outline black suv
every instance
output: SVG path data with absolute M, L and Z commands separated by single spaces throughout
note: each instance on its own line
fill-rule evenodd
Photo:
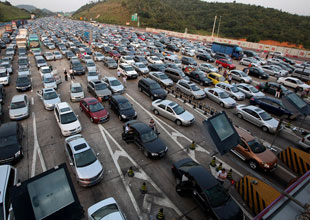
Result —
M 157 82 L 149 78 L 142 78 L 138 83 L 138 88 L 140 92 L 144 92 L 146 94 L 151 97 L 152 100 L 161 99 L 165 99 L 167 95 L 167 92 L 163 89 L 161 87 Z
M 172 44 L 168 44 L 166 47 L 166 49 L 174 52 L 179 52 L 180 50 L 176 45 Z
M 156 71 L 163 72 L 164 72 L 166 68 L 166 65 L 164 64 L 149 64 L 148 67 L 150 71 L 154 71 L 158 72 Z
M 17 77 L 16 84 L 16 90 L 20 92 L 25 91 L 31 90 L 32 86 L 32 83 L 30 77 L 27 75 L 21 75 Z
M 187 65 L 192 65 L 197 66 L 198 65 L 196 61 L 191 57 L 182 57 L 181 60 L 182 64 Z
M 137 114 L 132 105 L 124 96 L 120 95 L 112 95 L 110 99 L 109 98 L 109 103 L 111 108 L 116 114 L 118 116 L 119 120 L 124 121 L 132 120 L 137 118 Z
M 7 122 L 9 123 L 5 123 L 0 126 L 0 164 L 11 164 L 21 159 L 23 156 L 22 142 L 23 136 L 23 127 L 17 122 Z
M 73 71 L 75 75 L 81 75 L 85 74 L 85 68 L 80 61 L 73 61 L 75 62 L 71 62 L 71 68 Z
M 249 68 L 245 68 L 244 67 L 243 72 L 247 73 L 248 71 L 248 75 L 252 75 L 257 77 L 261 79 L 267 79 L 269 78 L 269 74 L 265 72 L 260 68 L 255 67 L 251 67 Z
M 210 63 L 215 62 L 215 59 L 211 57 L 212 56 L 206 53 L 200 53 L 196 55 L 196 58 L 199 60 L 207 61 L 208 62 L 212 62 Z
M 145 156 L 148 157 L 156 158 L 160 158 L 164 156 L 168 150 L 168 148 L 164 142 L 159 138 L 155 131 L 146 124 L 142 122 L 136 120 L 133 120 L 126 122 L 123 127 L 122 139 L 127 143 L 132 142 L 136 144 L 141 150 L 143 150 Z M 125 131 L 126 127 L 129 124 L 132 130 L 126 133 Z
M 243 219 L 243 214 L 241 209 L 231 197 L 223 186 L 207 169 L 191 159 L 192 158 L 185 158 L 173 164 L 172 171 L 174 175 L 177 180 L 176 190 L 179 195 L 184 196 L 192 196 L 193 198 L 204 211 L 206 212 L 210 210 L 215 215 L 216 219 L 227 220 L 238 220 Z M 182 176 L 187 173 L 188 181 L 181 181 Z
M 202 86 L 209 86 L 211 84 L 211 80 L 206 77 L 204 72 L 200 70 L 195 70 L 191 72 L 188 75 L 189 79 L 195 82 L 200 84 Z

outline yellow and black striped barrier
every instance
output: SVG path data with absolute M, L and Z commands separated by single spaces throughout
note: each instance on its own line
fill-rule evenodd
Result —
M 288 147 L 283 151 L 278 154 L 279 159 L 289 168 L 295 172 L 301 175 L 305 174 L 306 172 L 310 170 L 310 154 L 301 150 L 292 147 Z
M 243 200 L 248 206 L 252 211 L 254 215 L 256 215 L 266 208 L 269 205 L 277 198 L 280 196 L 280 192 L 277 191 L 277 190 L 261 181 L 253 177 L 249 176 L 245 176 L 242 178 L 237 182 L 236 181 L 235 187 L 237 191 L 240 195 Z

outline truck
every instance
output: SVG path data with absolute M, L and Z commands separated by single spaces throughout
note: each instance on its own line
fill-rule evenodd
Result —
M 216 42 L 213 42 L 212 45 L 211 49 L 216 53 L 219 52 L 224 53 L 228 55 L 234 59 L 241 60 L 243 56 L 243 52 L 242 48 L 237 45 L 229 44 L 220 43 Z
M 26 48 L 27 46 L 27 35 L 23 34 L 18 34 L 16 37 L 16 42 L 17 48 Z
M 6 24 L 5 28 L 5 32 L 9 33 L 10 35 L 13 31 L 12 26 L 12 24 Z
M 40 41 L 38 35 L 36 34 L 30 34 L 28 38 L 28 47 L 32 52 L 37 51 L 41 51 L 40 45 Z

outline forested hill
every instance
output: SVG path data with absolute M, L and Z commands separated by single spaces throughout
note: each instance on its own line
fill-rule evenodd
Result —
M 306 48 L 310 49 L 310 16 L 300 16 L 291 14 L 274 9 L 257 6 L 238 3 L 213 3 L 196 0 L 105 0 L 83 6 L 72 16 L 77 19 L 83 17 L 105 23 L 111 23 L 124 25 L 127 21 L 134 25 L 137 23 L 130 22 L 131 14 L 139 13 L 141 27 L 151 27 L 183 32 L 187 27 L 189 33 L 211 34 L 215 15 L 221 16 L 220 37 L 228 37 L 237 39 L 244 38 L 249 41 L 256 42 L 260 40 L 273 40 L 281 42 L 289 42 L 293 44 L 302 45 Z
M 24 19 L 30 19 L 30 13 L 27 11 L 23 9 L 20 9 L 16 7 L 11 5 L 8 1 L 4 2 L 0 2 L 0 22 L 5 22 L 13 20 Z

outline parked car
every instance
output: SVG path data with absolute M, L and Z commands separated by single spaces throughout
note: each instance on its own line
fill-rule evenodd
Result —
M 239 118 L 242 119 L 242 118 L 259 127 L 265 132 L 275 133 L 279 122 L 271 116 L 266 112 L 258 107 L 251 105 L 237 105 L 236 109 L 236 113 Z
M 179 126 L 183 125 L 184 126 L 188 126 L 194 123 L 195 119 L 193 115 L 189 112 L 184 109 L 183 107 L 176 103 L 172 101 L 168 100 L 156 100 L 152 102 L 152 111 L 153 111 L 155 115 L 161 115 L 176 123 Z
M 199 88 L 196 84 L 187 80 L 179 80 L 176 84 L 176 90 L 177 92 L 181 92 L 194 99 L 201 99 L 205 98 L 206 95 L 203 90 Z
M 124 76 L 126 75 L 128 79 L 134 79 L 138 78 L 138 74 L 132 66 L 128 64 L 120 64 L 118 67 L 117 71 L 120 71 L 121 75 Z
M 181 196 L 191 196 L 206 213 L 210 211 L 215 215 L 216 219 L 227 220 L 239 219 L 243 219 L 243 214 L 241 208 L 237 204 L 232 198 L 227 191 L 223 186 L 206 168 L 194 161 L 190 158 L 185 158 L 174 163 L 172 167 L 172 172 L 177 181 L 176 192 Z M 184 175 L 188 176 L 189 181 L 182 181 L 183 174 Z
M 308 85 L 304 83 L 300 80 L 296 78 L 292 77 L 281 77 L 276 81 L 281 84 L 292 88 L 296 88 L 298 87 L 300 91 L 305 90 L 310 90 L 310 85 Z
M 229 96 L 228 93 L 227 93 L 221 89 L 217 88 L 205 88 L 204 91 L 206 95 L 206 97 L 213 101 L 214 101 L 219 104 L 220 104 L 221 107 L 230 108 L 232 108 L 236 106 L 236 101 Z
M 228 82 L 221 74 L 212 72 L 210 73 L 208 73 L 207 76 L 212 82 L 214 86 L 215 85 L 218 83 L 223 82 L 228 83 Z
M 251 85 L 243 83 L 241 83 L 236 85 L 239 90 L 245 94 L 246 98 L 258 97 L 262 97 L 266 95 L 258 90 L 258 89 Z
M 179 80 L 184 79 L 189 81 L 190 80 L 188 76 L 187 77 L 181 69 L 179 69 L 169 68 L 169 67 L 165 69 L 164 72 L 172 81 L 177 82 Z
M 95 52 L 93 55 L 95 61 L 103 61 L 105 57 L 104 56 L 103 54 L 99 52 Z
M 155 158 L 160 158 L 165 156 L 168 150 L 168 148 L 166 144 L 160 139 L 155 131 L 146 124 L 142 122 L 136 120 L 132 120 L 127 122 L 123 125 L 123 129 L 122 138 L 127 143 L 132 142 L 138 146 L 143 152 L 146 157 Z M 131 126 L 132 132 L 125 133 L 125 128 L 129 125 Z
M 197 66 L 198 65 L 196 61 L 191 57 L 184 57 L 184 55 L 181 59 L 182 64 L 186 65 L 190 65 Z
M 121 56 L 119 52 L 116 50 L 111 50 L 107 53 L 115 60 L 118 60 Z
M 68 137 L 65 140 L 65 151 L 68 158 L 69 162 L 73 169 L 74 174 L 79 185 L 83 187 L 89 187 L 98 183 L 103 179 L 103 175 L 104 171 L 101 162 L 98 160 L 97 155 L 91 147 L 83 137 L 79 134 Z
M 44 88 L 43 89 L 36 92 L 36 93 L 42 101 L 45 109 L 48 110 L 53 110 L 56 104 L 60 103 L 61 102 L 60 95 L 56 93 L 56 91 L 52 88 L 47 88 L 49 89 Z
M 31 76 L 31 73 L 28 67 L 19 67 L 17 74 L 18 72 L 18 76 L 23 75 Z
M 85 113 L 87 117 L 89 117 L 91 122 L 94 123 L 100 123 L 107 122 L 109 119 L 109 113 L 106 109 L 102 104 L 102 103 L 95 98 L 91 97 L 89 97 L 82 99 L 80 102 L 80 110 Z
M 218 59 L 217 58 L 216 63 L 217 66 L 221 65 L 221 66 L 230 70 L 236 69 L 236 67 L 231 61 L 224 59 Z
M 82 131 L 82 127 L 78 119 L 78 117 L 74 112 L 70 105 L 66 102 L 63 102 L 55 104 L 54 113 L 56 120 L 57 123 L 60 129 L 63 136 L 68 136 L 80 133 Z
M 3 85 L 8 86 L 10 83 L 10 74 L 8 73 L 6 68 L 2 67 L 0 67 L 0 84 Z
M 270 171 L 274 170 L 277 166 L 277 156 L 270 150 L 265 147 L 258 139 L 254 137 L 248 132 L 238 127 L 235 127 L 235 128 L 241 139 L 241 143 L 234 147 L 234 148 L 230 150 L 241 159 L 249 164 L 250 168 L 256 170 L 256 169 L 260 169 L 266 171 Z
M 15 163 L 21 159 L 22 159 L 24 154 L 22 145 L 24 130 L 21 124 L 17 122 L 6 122 L 1 125 L 0 128 L 0 164 L 11 164 Z M 3 178 L 3 176 L 0 177 Z
M 87 87 L 88 92 L 94 96 L 96 98 L 100 98 L 102 100 L 108 100 L 112 93 L 109 89 L 106 83 L 103 82 L 99 80 L 95 80 L 93 81 L 89 81 Z
M 86 67 L 88 72 L 93 72 L 97 71 L 96 65 L 94 61 L 92 60 L 90 60 L 86 62 Z
M 112 95 L 110 99 L 109 98 L 109 102 L 111 109 L 112 110 L 113 110 L 118 117 L 120 121 L 127 121 L 132 120 L 137 118 L 137 114 L 131 103 L 128 100 L 128 99 L 123 96 L 119 95 Z
M 104 82 L 108 85 L 108 87 L 112 92 L 114 94 L 123 94 L 125 91 L 125 89 L 123 85 L 119 80 L 114 77 L 105 77 L 101 80 Z
M 133 58 L 135 62 L 143 63 L 145 65 L 149 64 L 148 63 L 148 62 L 145 58 L 144 56 L 136 56 Z
M 217 84 L 216 83 L 215 88 L 217 88 L 221 89 L 229 94 L 229 96 L 235 100 L 244 100 L 245 98 L 245 94 L 238 89 L 236 85 L 229 84 L 222 82 L 221 82 Z
M 245 57 L 241 59 L 240 62 L 241 65 L 249 66 L 250 65 L 252 67 L 256 67 L 260 66 L 260 63 L 255 59 L 251 57 Z
M 135 63 L 135 62 L 132 56 L 121 56 L 120 58 L 120 62 L 123 63 L 131 65 Z
M 163 89 L 160 86 L 157 82 L 149 78 L 142 78 L 138 83 L 138 88 L 140 92 L 144 92 L 146 95 L 150 96 L 152 100 L 159 99 L 165 99 L 167 95 L 167 92 Z
M 103 60 L 104 66 L 108 67 L 110 69 L 116 69 L 118 67 L 117 63 L 113 58 L 109 57 L 105 57 Z
M 278 83 L 272 82 L 262 82 L 260 83 L 255 87 L 259 90 L 263 92 L 268 93 L 274 96 L 275 95 L 278 88 L 281 87 L 281 95 L 283 95 L 290 91 L 284 86 Z
M 72 102 L 76 102 L 79 101 L 84 98 L 85 95 L 84 94 L 83 89 L 81 83 L 77 82 L 72 82 L 71 80 L 70 89 L 70 99 Z
M 198 69 L 197 69 L 193 71 L 187 74 L 187 75 L 190 79 L 191 80 L 201 85 L 202 86 L 208 86 L 212 83 L 210 79 L 206 77 L 205 73 L 202 71 Z
M 200 53 L 196 55 L 196 57 L 199 61 L 200 60 L 206 61 L 212 63 L 216 60 L 215 59 L 211 57 L 212 56 L 206 53 Z
M 28 95 L 24 94 L 20 94 L 22 95 L 17 95 L 13 96 L 9 107 L 9 118 L 12 120 L 20 120 L 29 117 L 30 113 L 30 107 Z
M 252 78 L 249 76 L 244 72 L 240 70 L 233 70 L 231 71 L 232 79 L 233 79 L 242 83 L 250 83 L 248 84 L 252 83 Z
M 166 65 L 164 64 L 149 64 L 148 67 L 150 71 L 157 71 L 164 72 L 166 68 Z
M 23 91 L 27 91 L 32 89 L 32 81 L 30 77 L 26 75 L 21 75 L 17 77 L 16 84 L 16 90 L 20 92 Z
M 218 73 L 218 69 L 211 64 L 207 63 L 204 63 L 200 64 L 199 68 L 203 71 L 207 73 L 213 72 Z
M 0 104 L 4 104 L 4 99 L 6 95 L 4 87 L 1 83 L 0 86 Z
M 58 51 L 54 51 L 53 53 L 56 60 L 61 60 L 63 58 L 62 54 Z
M 132 65 L 137 73 L 140 75 L 148 74 L 149 72 L 149 71 L 148 67 L 144 64 L 140 62 L 137 62 L 133 64 Z
M 156 56 L 148 56 L 147 59 L 149 63 L 154 64 L 162 64 L 164 63 L 160 60 L 161 59 Z
M 156 81 L 160 84 L 164 86 L 164 87 L 168 87 L 173 86 L 173 82 L 165 73 L 161 72 L 150 72 L 149 75 L 150 78 Z
M 99 75 L 97 71 L 95 70 L 90 70 L 92 71 L 88 71 L 87 74 L 87 82 L 97 80 L 98 82 L 99 78 Z
M 284 77 L 288 75 L 288 71 L 284 70 L 277 66 L 273 65 L 265 65 L 261 67 L 263 70 L 265 72 L 270 75 L 274 76 L 278 78 L 280 77 Z
M 43 83 L 43 88 L 50 88 L 57 89 L 57 84 L 55 79 L 53 75 L 49 73 L 45 74 L 44 73 L 42 81 Z
M 51 61 L 55 59 L 54 54 L 51 52 L 46 52 L 45 51 L 44 56 L 47 61 Z
M 261 79 L 267 79 L 269 78 L 269 74 L 268 74 L 261 69 L 262 68 L 255 67 L 251 67 L 249 68 L 245 68 L 244 67 L 243 72 L 248 72 L 248 75 L 252 75 L 257 77 Z

